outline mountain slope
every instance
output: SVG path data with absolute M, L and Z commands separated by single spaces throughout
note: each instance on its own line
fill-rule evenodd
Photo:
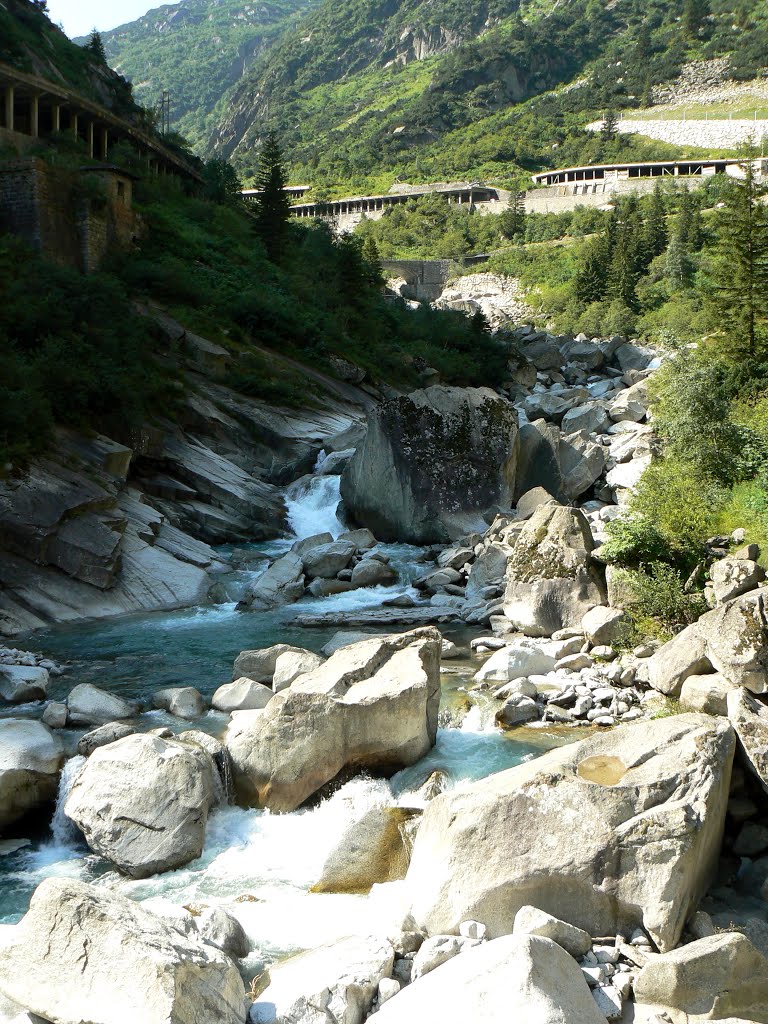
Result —
M 247 173 L 266 128 L 277 129 L 291 158 L 295 176 L 332 189 L 346 185 L 361 189 L 380 186 L 398 176 L 414 181 L 455 175 L 490 176 L 509 183 L 534 167 L 562 161 L 563 152 L 594 151 L 594 144 L 581 128 L 608 107 L 637 107 L 653 85 L 674 78 L 686 60 L 731 54 L 738 77 L 749 78 L 765 67 L 768 50 L 768 7 L 763 0 L 710 0 L 711 13 L 697 26 L 686 25 L 684 0 L 483 0 L 470 8 L 453 0 L 327 0 L 258 60 L 228 100 L 226 116 L 210 142 Z M 474 142 L 484 147 L 483 160 L 475 159 L 471 151 Z
M 210 132 L 213 112 L 229 89 L 243 76 L 263 50 L 303 13 L 312 8 L 319 0 L 181 0 L 179 4 L 164 6 L 151 11 L 138 20 L 101 34 L 110 65 L 133 82 L 137 97 L 146 105 L 154 107 L 165 89 L 171 93 L 171 114 L 173 127 L 199 148 L 204 136 Z

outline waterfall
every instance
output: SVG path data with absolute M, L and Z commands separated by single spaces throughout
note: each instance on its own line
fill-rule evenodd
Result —
M 61 773 L 55 809 L 51 825 L 52 838 L 56 846 L 70 846 L 80 838 L 80 833 L 75 824 L 64 814 L 64 806 L 68 796 L 87 759 L 82 756 L 75 756 L 66 761 Z
M 286 491 L 286 502 L 288 513 L 288 521 L 293 534 L 300 539 L 324 532 L 330 532 L 335 539 L 346 528 L 337 515 L 337 509 L 340 502 L 340 476 L 325 475 L 323 476 L 305 476 L 294 482 Z

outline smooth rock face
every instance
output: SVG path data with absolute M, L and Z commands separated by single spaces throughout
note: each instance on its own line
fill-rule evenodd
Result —
M 734 686 L 743 686 L 755 693 L 761 693 L 768 689 L 768 614 L 766 610 L 766 596 L 762 589 L 734 599 L 705 614 L 658 650 L 643 666 L 643 678 L 659 691 L 672 696 L 678 696 L 683 682 L 690 676 L 717 671 Z
M 77 753 L 82 756 L 88 757 L 98 748 L 112 743 L 119 739 L 132 735 L 136 732 L 135 728 L 124 723 L 118 722 L 112 722 L 98 727 L 84 734 L 78 742 Z
M 137 706 L 90 684 L 83 683 L 74 687 L 67 698 L 68 716 L 70 724 L 101 725 L 117 720 L 133 717 L 137 712 Z
M 594 545 L 589 525 L 581 510 L 554 505 L 546 505 L 537 509 L 521 531 L 507 565 L 504 614 L 516 629 L 533 636 L 548 636 L 565 627 L 579 627 L 584 616 L 591 608 L 606 603 L 605 587 L 599 571 L 590 554 Z
M 430 934 L 455 932 L 461 921 L 471 917 L 487 925 L 491 937 L 510 933 L 519 908 L 531 904 L 594 935 L 614 934 L 621 929 L 643 927 L 662 950 L 672 948 L 715 871 L 721 841 L 735 738 L 727 722 L 706 716 L 681 715 L 626 727 L 548 753 L 534 761 L 440 795 L 428 805 L 419 828 L 406 881 L 415 921 Z M 483 834 L 494 837 L 492 842 L 478 841 Z
M 464 951 L 440 966 L 387 1001 L 377 1014 L 379 1024 L 465 1024 L 475 1021 L 485 1024 L 508 1024 L 515 1022 L 530 1024 L 605 1024 L 605 1018 L 598 1010 L 578 965 L 563 949 L 549 939 L 533 936 L 509 935 Z
M 634 986 L 636 999 L 640 1002 L 666 1005 L 692 1015 L 706 1015 L 708 1020 L 727 1017 L 747 1017 L 751 1021 L 768 1022 L 768 961 L 752 944 L 746 936 L 738 932 L 726 932 L 697 940 L 651 960 L 640 972 Z
M 517 415 L 513 407 L 488 389 L 466 389 L 435 386 L 384 402 L 369 413 L 367 436 L 342 476 L 341 495 L 352 516 L 381 539 L 421 544 L 450 541 L 472 529 L 485 510 L 495 505 L 511 507 L 514 489 L 517 452 Z
M 15 704 L 41 700 L 45 700 L 50 679 L 47 669 L 34 666 L 14 665 L 0 665 L 0 698 Z
M 30 810 L 54 799 L 57 789 L 59 771 L 64 755 L 61 741 L 46 725 L 32 720 L 7 718 L 0 720 L 0 829 L 20 819 Z
M 249 1020 L 254 1024 L 362 1024 L 370 1009 L 380 981 L 391 976 L 394 954 L 391 943 L 375 938 L 354 937 L 345 939 L 294 957 L 270 969 L 270 984 L 250 1008 Z
M 388 565 L 373 558 L 365 558 L 356 565 L 352 571 L 351 580 L 352 587 L 359 588 L 382 585 L 387 586 L 394 584 L 397 580 L 397 573 Z
M 331 543 L 315 547 L 303 555 L 304 570 L 308 578 L 317 578 L 330 579 L 336 576 L 338 572 L 347 567 L 356 551 L 356 545 L 348 541 L 336 541 Z
M 251 945 L 241 924 L 233 917 L 220 907 L 209 907 L 202 910 L 198 916 L 193 918 L 196 931 L 203 941 L 218 948 L 229 956 L 238 959 L 246 957 L 250 951 Z
M 276 695 L 262 713 L 231 722 L 226 740 L 233 762 L 236 786 L 241 801 L 284 811 L 294 810 L 322 786 L 334 779 L 343 768 L 371 768 L 391 772 L 416 762 L 435 744 L 440 689 L 439 672 L 441 637 L 435 628 L 426 628 L 399 635 L 377 637 L 340 649 L 318 669 L 297 679 L 289 688 Z
M 727 694 L 727 709 L 728 717 L 737 735 L 740 751 L 747 765 L 768 794 L 768 708 L 743 689 L 736 689 Z
M 203 847 L 207 817 L 214 800 L 214 766 L 210 756 L 201 748 L 163 739 L 150 734 L 137 734 L 117 741 L 93 752 L 71 789 L 65 805 L 65 812 L 80 828 L 90 848 L 113 862 L 120 870 L 134 878 L 142 878 L 178 867 L 201 855 Z
M 620 609 L 603 606 L 598 606 L 587 612 L 582 620 L 581 626 L 588 640 L 594 645 L 610 645 L 620 638 L 625 622 L 625 613 Z
M 11 945 L 4 948 L 0 963 L 0 990 L 29 1010 L 57 1024 L 116 1024 L 129 1021 L 156 1024 L 242 1024 L 245 1014 L 243 983 L 232 960 L 209 945 L 185 936 L 129 899 L 74 880 L 50 878 L 41 883 Z
M 215 691 L 211 702 L 214 709 L 227 713 L 244 710 L 254 710 L 263 708 L 274 695 L 273 691 L 270 687 L 244 676 L 228 684 L 224 684 Z
M 735 687 L 718 673 L 689 676 L 682 685 L 679 699 L 681 710 L 723 716 L 727 715 L 727 695 Z

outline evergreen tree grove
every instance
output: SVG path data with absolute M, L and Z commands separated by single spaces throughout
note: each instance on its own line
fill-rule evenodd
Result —
M 87 43 L 85 45 L 85 49 L 100 63 L 106 65 L 107 61 L 103 42 L 100 33 L 94 28 L 91 33 Z
M 270 259 L 277 262 L 283 253 L 288 232 L 288 225 L 290 214 L 290 198 L 286 190 L 287 178 L 281 149 L 275 134 L 271 131 L 265 139 L 260 156 L 260 162 L 256 180 L 256 187 L 260 192 L 256 201 L 256 229 L 263 242 Z
M 766 346 L 768 331 L 768 211 L 760 200 L 764 190 L 759 187 L 754 172 L 754 152 L 750 150 L 742 166 L 744 176 L 733 180 L 725 207 L 721 213 L 713 266 L 712 300 L 720 314 L 730 344 L 736 352 L 754 357 Z

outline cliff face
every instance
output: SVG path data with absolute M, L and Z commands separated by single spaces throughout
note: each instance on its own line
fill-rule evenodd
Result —
M 278 537 L 287 525 L 281 485 L 311 469 L 321 447 L 334 449 L 336 435 L 342 448 L 361 427 L 368 396 L 310 370 L 306 371 L 316 402 L 310 410 L 285 409 L 244 397 L 218 382 L 224 351 L 160 315 L 163 327 L 180 335 L 184 350 L 187 397 L 174 419 L 138 430 L 129 446 L 103 436 L 59 431 L 53 449 L 21 474 L 0 481 L 0 635 L 10 635 L 59 622 L 205 603 L 217 576 L 229 568 L 216 546 Z

